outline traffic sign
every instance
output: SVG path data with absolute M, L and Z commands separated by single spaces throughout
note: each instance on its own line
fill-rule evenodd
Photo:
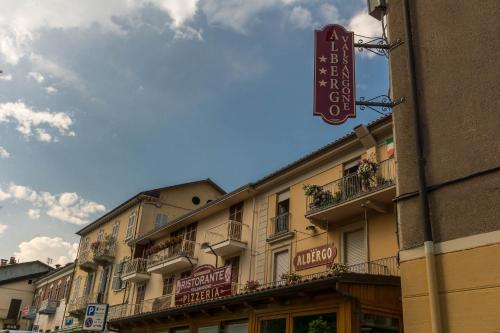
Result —
M 83 323 L 83 330 L 90 331 L 104 331 L 106 324 L 107 315 L 108 309 L 108 304 L 88 304 L 86 309 L 85 316 Z

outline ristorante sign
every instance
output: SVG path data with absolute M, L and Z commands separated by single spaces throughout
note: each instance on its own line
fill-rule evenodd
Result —
M 335 258 L 337 254 L 337 248 L 332 244 L 329 244 L 318 247 L 312 248 L 302 251 L 296 253 L 293 263 L 297 271 L 306 269 L 318 266 L 325 265 L 333 263 Z
M 225 267 L 215 268 L 211 265 L 202 265 L 195 269 L 190 277 L 184 278 L 177 281 L 175 295 L 175 305 L 181 305 L 199 302 L 230 295 L 232 294 L 231 283 L 231 265 L 223 266 Z
M 314 74 L 314 115 L 321 116 L 324 121 L 331 124 L 340 124 L 346 121 L 350 117 L 355 117 L 356 113 L 355 94 L 355 71 L 354 48 L 354 33 L 347 31 L 344 27 L 334 24 L 325 27 L 321 30 L 315 30 L 315 51 Z

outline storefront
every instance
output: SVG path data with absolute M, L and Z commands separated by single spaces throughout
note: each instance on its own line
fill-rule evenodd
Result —
M 261 286 L 255 290 L 208 300 L 191 303 L 155 312 L 115 319 L 109 322 L 110 329 L 128 333 L 239 333 L 311 333 L 364 332 L 380 333 L 401 332 L 400 281 L 398 277 L 369 275 L 365 274 L 346 273 L 338 275 L 303 277 L 300 281 Z

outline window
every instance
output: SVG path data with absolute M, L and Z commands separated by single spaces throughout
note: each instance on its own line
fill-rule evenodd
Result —
M 163 278 L 163 290 L 162 295 L 168 295 L 172 294 L 174 285 L 174 275 L 164 275 Z
M 395 333 L 400 332 L 400 324 L 398 318 L 390 317 L 383 315 L 379 315 L 363 313 L 361 321 L 362 327 L 362 331 L 378 333 Z
M 277 215 L 275 221 L 273 233 L 276 234 L 289 231 L 289 223 L 290 219 L 289 217 L 290 195 L 289 191 L 278 194 L 277 210 Z
M 284 274 L 289 272 L 290 259 L 288 250 L 286 250 L 281 252 L 275 253 L 274 258 L 274 260 L 273 281 L 277 281 L 281 280 L 281 276 Z
M 238 323 L 228 323 L 224 324 L 224 332 L 227 333 L 247 333 L 248 331 L 248 323 L 246 322 L 242 323 L 242 322 Z
M 88 248 L 89 243 L 89 239 L 90 238 L 86 237 L 82 239 L 82 252 L 86 251 Z
M 67 296 L 70 280 L 69 276 L 65 281 L 64 286 L 63 293 L 61 297 L 64 299 L 67 299 Z
M 182 279 L 183 278 L 190 277 L 191 275 L 191 270 L 183 272 L 180 274 L 180 278 Z
M 197 331 L 199 333 L 218 333 L 218 327 L 217 325 L 213 325 L 211 326 L 199 327 Z
M 307 333 L 312 331 L 311 328 L 313 327 L 315 328 L 314 332 L 331 333 L 337 333 L 337 322 L 335 313 L 324 313 L 326 314 L 321 314 L 302 316 L 297 316 L 293 318 L 293 333 Z
M 103 241 L 104 239 L 104 230 L 102 229 L 100 229 L 97 236 L 97 241 Z
M 232 283 L 236 283 L 238 282 L 239 270 L 240 257 L 238 256 L 236 257 L 235 257 L 228 259 L 225 260 L 225 265 L 231 265 L 231 281 Z
M 100 278 L 98 289 L 98 297 L 97 302 L 100 303 L 105 303 L 106 299 L 106 293 L 108 282 L 108 278 L 110 274 L 110 266 L 108 266 L 103 269 L 101 273 Z
M 112 227 L 112 231 L 111 235 L 113 236 L 115 240 L 118 238 L 119 224 L 119 222 L 115 222 Z
M 243 218 L 243 202 L 241 202 L 237 204 L 230 207 L 229 212 L 229 220 L 240 222 L 242 222 Z
M 265 333 L 286 333 L 286 318 L 277 318 L 279 319 L 262 320 L 261 323 L 261 328 L 260 332 Z
M 47 299 L 53 299 L 53 286 L 51 285 L 48 290 L 48 294 Z
M 343 259 L 345 264 L 349 266 L 364 263 L 366 259 L 365 237 L 363 229 L 359 229 L 352 231 L 343 233 L 343 248 L 344 252 Z
M 136 216 L 134 211 L 129 217 L 127 226 L 126 235 L 125 239 L 127 240 L 131 238 L 132 238 L 134 232 L 135 220 Z
M 158 213 L 156 216 L 154 228 L 159 228 L 167 224 L 168 223 L 168 219 L 167 215 L 162 213 Z
M 85 295 L 91 295 L 92 293 L 94 282 L 95 277 L 95 273 L 93 272 L 91 273 L 89 273 L 86 278 L 84 290 Z
M 81 282 L 81 276 L 78 276 L 75 281 L 74 286 L 72 293 L 72 297 L 71 299 L 73 304 L 78 296 Z
M 10 319 L 17 320 L 21 305 L 22 301 L 23 300 L 17 299 L 11 299 L 10 305 L 9 308 L 6 319 Z
M 122 261 L 121 263 L 115 264 L 113 277 L 112 288 L 114 291 L 118 291 L 124 288 L 125 287 L 125 283 L 121 278 L 125 262 L 126 261 Z
M 193 198 L 192 196 L 192 203 L 195 205 L 199 205 L 201 201 L 199 197 L 198 196 L 194 196 Z

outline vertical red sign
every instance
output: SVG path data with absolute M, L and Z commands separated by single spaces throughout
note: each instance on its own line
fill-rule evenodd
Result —
M 324 121 L 330 124 L 340 124 L 346 121 L 350 117 L 356 117 L 355 92 L 355 70 L 354 47 L 354 33 L 347 31 L 344 27 L 334 24 L 326 26 L 321 30 L 315 30 L 315 50 L 314 73 L 314 115 L 321 116 Z

